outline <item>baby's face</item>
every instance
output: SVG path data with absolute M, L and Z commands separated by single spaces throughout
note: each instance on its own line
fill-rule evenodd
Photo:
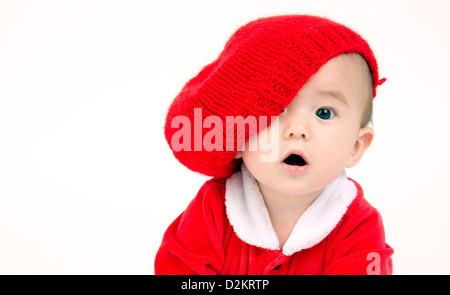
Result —
M 370 82 L 367 78 L 368 72 L 367 66 L 362 58 L 356 54 L 350 54 L 331 59 L 316 74 L 311 77 L 277 119 L 277 124 L 272 123 L 267 129 L 252 137 L 247 142 L 244 150 L 237 153 L 236 157 L 242 157 L 245 164 L 257 181 L 263 194 L 272 192 L 276 192 L 290 195 L 312 194 L 319 193 L 342 173 L 345 167 L 350 167 L 357 164 L 373 139 L 373 129 L 369 127 L 360 128 L 365 102 L 369 97 L 372 90 Z M 258 147 L 257 151 L 249 148 L 258 141 L 258 136 L 263 136 L 276 153 L 271 161 L 261 160 L 272 151 Z M 272 129 L 278 127 L 278 132 Z

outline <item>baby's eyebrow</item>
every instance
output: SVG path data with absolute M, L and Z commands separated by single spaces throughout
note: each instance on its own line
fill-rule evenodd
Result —
M 348 103 L 345 97 L 340 91 L 334 90 L 323 90 L 319 91 L 319 94 L 330 96 L 331 96 L 337 99 L 343 103 L 348 106 Z

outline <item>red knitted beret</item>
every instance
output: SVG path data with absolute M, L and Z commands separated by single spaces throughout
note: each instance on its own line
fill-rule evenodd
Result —
M 244 135 L 233 128 L 227 129 L 226 116 L 255 117 L 258 121 L 261 115 L 270 123 L 272 116 L 278 116 L 312 75 L 331 58 L 343 53 L 358 53 L 364 57 L 372 73 L 374 97 L 379 84 L 378 69 L 376 60 L 367 42 L 359 35 L 345 26 L 320 17 L 300 15 L 286 15 L 257 19 L 238 29 L 227 42 L 224 49 L 217 59 L 205 67 L 184 86 L 169 108 L 165 126 L 165 136 L 176 158 L 191 170 L 214 177 L 228 177 L 234 172 L 238 161 L 234 159 L 237 148 L 259 129 L 259 121 L 255 128 L 248 127 Z M 221 129 L 214 141 L 209 133 L 211 142 L 221 139 L 224 148 L 208 149 L 203 146 L 202 141 L 208 133 L 217 127 Z M 214 118 L 209 120 L 207 125 L 205 121 L 207 117 Z

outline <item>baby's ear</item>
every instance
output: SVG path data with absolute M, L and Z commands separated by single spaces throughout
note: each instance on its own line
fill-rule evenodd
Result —
M 234 157 L 235 159 L 239 159 L 242 158 L 242 154 L 241 151 L 237 151 Z
M 362 127 L 359 132 L 357 141 L 355 142 L 354 149 L 346 165 L 346 169 L 354 166 L 360 161 L 364 154 L 367 149 L 368 149 L 372 142 L 374 137 L 374 132 L 373 128 L 369 127 Z

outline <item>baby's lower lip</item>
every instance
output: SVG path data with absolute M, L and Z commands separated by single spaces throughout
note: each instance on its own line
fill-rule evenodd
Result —
M 303 166 L 291 165 L 285 164 L 287 163 L 282 162 L 281 165 L 282 169 L 286 172 L 290 174 L 302 174 L 306 172 L 309 168 L 309 165 L 307 164 Z

